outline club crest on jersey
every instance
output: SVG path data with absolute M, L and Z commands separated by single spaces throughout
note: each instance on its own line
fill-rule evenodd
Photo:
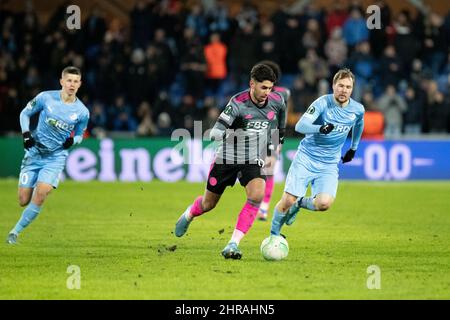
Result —
M 315 107 L 314 106 L 310 106 L 307 110 L 306 113 L 310 114 L 314 114 L 315 110 Z
M 72 114 L 72 116 L 71 114 L 69 118 L 73 121 L 76 121 L 78 117 L 77 114 Z
M 47 118 L 46 120 L 47 124 L 56 128 L 58 128 L 64 130 L 72 130 L 74 129 L 74 125 L 71 125 L 59 120 L 53 119 L 51 118 Z
M 36 104 L 37 103 L 36 99 L 34 99 L 28 103 L 27 108 L 28 110 L 32 110 L 32 109 Z
M 269 113 L 268 111 L 267 117 L 269 120 L 273 120 L 275 116 L 275 112 L 274 111 L 270 111 Z

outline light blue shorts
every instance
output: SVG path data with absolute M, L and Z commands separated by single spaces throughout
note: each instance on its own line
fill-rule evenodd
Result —
M 42 154 L 34 147 L 27 151 L 22 161 L 21 170 L 19 178 L 19 187 L 23 187 L 34 188 L 38 182 L 46 183 L 52 185 L 55 189 L 58 186 L 61 174 L 65 166 L 67 155 L 67 151 L 59 151 L 61 152 Z
M 291 165 L 287 176 L 284 191 L 297 197 L 301 197 L 305 196 L 309 184 L 311 184 L 311 195 L 314 196 L 321 193 L 329 194 L 335 198 L 336 196 L 338 185 L 338 168 L 336 164 L 327 164 L 319 163 L 298 152 L 297 152 Z

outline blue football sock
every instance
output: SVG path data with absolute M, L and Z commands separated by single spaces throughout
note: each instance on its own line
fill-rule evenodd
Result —
M 13 233 L 18 234 L 32 222 L 38 215 L 41 209 L 41 207 L 31 202 L 24 210 L 21 217 L 13 229 L 12 229 L 10 233 Z
M 301 208 L 305 208 L 309 210 L 316 211 L 318 211 L 317 210 L 313 203 L 314 199 L 314 197 L 303 197 L 300 202 L 299 204 Z
M 280 235 L 281 228 L 285 222 L 286 220 L 286 213 L 281 213 L 283 212 L 278 211 L 277 207 L 275 207 L 272 220 L 271 229 L 271 234 L 274 235 Z

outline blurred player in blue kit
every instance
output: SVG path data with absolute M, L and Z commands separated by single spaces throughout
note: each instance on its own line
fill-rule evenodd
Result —
M 66 67 L 62 72 L 60 82 L 62 90 L 43 91 L 30 101 L 20 114 L 20 122 L 23 138 L 25 153 L 22 163 L 19 179 L 18 191 L 19 205 L 25 208 L 20 219 L 8 235 L 6 243 L 11 244 L 16 244 L 18 235 L 37 217 L 45 200 L 52 190 L 58 186 L 60 175 L 64 168 L 69 148 L 73 145 L 81 143 L 89 118 L 89 111 L 76 95 L 81 85 L 81 71 L 75 67 Z M 30 129 L 30 117 L 39 113 L 38 123 L 34 131 Z
M 295 126 L 295 130 L 300 133 L 305 134 L 305 138 L 301 141 L 288 173 L 286 180 L 284 192 L 281 199 L 275 207 L 270 231 L 272 235 L 280 235 L 280 230 L 284 224 L 291 225 L 295 220 L 297 214 L 301 208 L 316 211 L 324 211 L 329 209 L 335 199 L 338 185 L 338 165 L 340 158 L 344 164 L 352 160 L 358 147 L 364 126 L 364 106 L 350 98 L 355 82 L 355 77 L 349 69 L 341 69 L 333 76 L 333 93 L 321 96 L 311 104 Z M 341 150 L 350 130 L 352 130 L 352 139 L 350 149 L 341 158 Z M 311 184 L 311 197 L 305 197 L 306 192 L 309 184 Z

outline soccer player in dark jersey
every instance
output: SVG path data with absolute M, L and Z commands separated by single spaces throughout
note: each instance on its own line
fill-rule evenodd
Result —
M 279 144 L 279 148 L 274 149 L 274 144 L 269 144 L 268 157 L 271 158 L 265 161 L 270 164 L 270 168 L 266 168 L 266 181 L 265 194 L 260 206 L 259 210 L 257 214 L 257 218 L 262 221 L 266 221 L 268 217 L 268 211 L 272 194 L 274 189 L 274 171 L 277 160 L 279 158 L 281 151 L 281 144 Z M 272 91 L 280 94 L 284 99 L 287 106 L 290 95 L 290 91 L 288 88 L 284 87 L 278 85 L 281 77 L 281 70 L 278 64 L 272 61 L 268 60 L 263 61 L 259 62 L 268 66 L 272 69 L 275 74 L 277 79 Z M 285 124 L 282 126 L 285 127 Z
M 30 101 L 20 114 L 20 123 L 22 131 L 25 153 L 22 163 L 20 175 L 18 192 L 20 205 L 25 208 L 20 219 L 8 235 L 7 244 L 16 244 L 18 235 L 39 215 L 42 206 L 51 191 L 58 187 L 60 175 L 64 168 L 68 154 L 68 149 L 73 145 L 79 144 L 83 139 L 83 134 L 87 126 L 90 112 L 76 95 L 81 85 L 81 72 L 78 68 L 70 66 L 65 68 L 62 72 L 60 82 L 62 90 L 43 91 Z M 37 126 L 33 131 L 30 127 L 30 117 L 36 114 L 40 114 Z
M 261 202 L 264 196 L 265 184 L 265 177 L 264 168 L 268 144 L 273 143 L 269 141 L 269 137 L 277 136 L 269 133 L 273 127 L 280 129 L 279 138 L 283 138 L 286 119 L 286 105 L 282 96 L 271 91 L 277 78 L 271 68 L 263 64 L 258 64 L 252 67 L 250 75 L 250 88 L 233 96 L 219 117 L 210 134 L 211 138 L 218 143 L 215 160 L 211 166 L 204 195 L 197 198 L 178 219 L 175 228 L 175 235 L 179 237 L 184 235 L 193 219 L 214 208 L 218 202 L 226 187 L 234 185 L 237 178 L 246 190 L 247 200 L 238 217 L 236 225 L 230 241 L 221 252 L 225 259 L 240 259 L 242 254 L 238 246 L 241 240 L 251 227 L 254 221 Z

